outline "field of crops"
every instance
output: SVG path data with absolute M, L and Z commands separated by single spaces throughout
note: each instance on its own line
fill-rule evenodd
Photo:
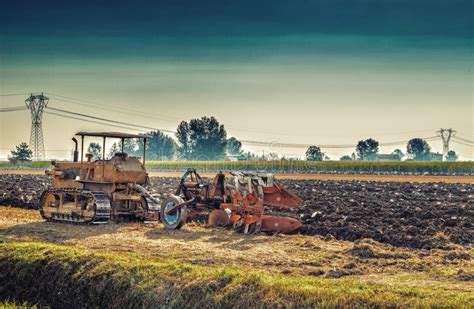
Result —
M 314 162 L 306 161 L 240 161 L 236 162 L 224 161 L 149 161 L 146 165 L 147 169 L 153 171 L 181 171 L 189 167 L 204 171 L 218 171 L 222 170 L 227 171 L 233 170 L 250 171 L 264 171 L 294 173 L 343 173 L 366 174 L 431 174 L 435 175 L 439 174 L 446 175 L 453 174 L 462 175 L 466 174 L 470 175 L 474 174 L 474 162 L 399 162 L 337 161 Z M 8 162 L 0 162 L 0 168 L 7 169 L 15 168 L 38 169 L 44 169 L 50 166 L 50 161 L 47 161 L 26 163 L 20 166 L 13 165 Z

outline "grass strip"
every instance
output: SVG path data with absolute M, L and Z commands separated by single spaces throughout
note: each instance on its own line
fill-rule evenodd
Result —
M 341 307 L 355 308 L 362 307 L 418 307 L 422 308 L 439 307 L 448 308 L 467 307 L 474 302 L 474 296 L 464 292 L 410 286 L 401 284 L 379 285 L 361 282 L 356 275 L 339 279 L 314 278 L 309 276 L 275 275 L 242 268 L 235 266 L 205 266 L 189 264 L 169 258 L 152 261 L 134 254 L 99 253 L 95 251 L 38 242 L 16 242 L 3 239 L 0 243 L 0 299 L 23 303 L 61 307 L 146 308 L 217 308 L 248 307 L 252 308 L 281 307 L 291 308 L 312 307 L 326 308 Z

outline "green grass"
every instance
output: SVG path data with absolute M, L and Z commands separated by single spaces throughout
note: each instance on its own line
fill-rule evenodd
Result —
M 6 301 L 0 301 L 0 308 L 5 309 L 32 309 L 39 308 L 35 305 L 29 305 L 27 302 L 19 303 L 18 302 L 5 300 Z
M 45 169 L 51 167 L 51 162 L 49 161 L 44 161 L 26 162 L 21 164 L 17 164 L 17 165 L 13 164 L 8 161 L 0 161 L 0 169 Z
M 33 304 L 29 304 L 26 302 L 21 303 L 14 301 L 4 300 L 6 301 L 0 301 L 0 308 L 3 309 L 34 309 L 38 308 L 38 306 Z
M 421 174 L 425 173 L 434 174 L 438 173 L 449 174 L 474 174 L 474 162 L 368 162 L 354 161 L 350 162 L 342 161 L 313 162 L 303 161 L 241 161 L 237 162 L 221 161 L 195 161 L 189 162 L 167 161 L 148 161 L 146 165 L 148 170 L 163 171 L 182 171 L 189 167 L 204 171 L 234 170 L 255 171 L 259 171 L 263 170 L 275 172 L 312 172 L 331 173 L 335 172 L 344 173 L 412 173 Z M 0 168 L 23 168 L 44 169 L 50 167 L 50 162 L 32 162 L 26 163 L 20 166 L 15 166 L 7 162 L 0 162 Z
M 474 296 L 466 292 L 444 290 L 442 285 L 438 288 L 408 285 L 403 283 L 379 284 L 364 283 L 358 276 L 345 277 L 341 279 L 327 279 L 296 275 L 275 275 L 235 266 L 206 266 L 194 265 L 168 258 L 146 258 L 132 254 L 99 253 L 95 251 L 36 242 L 18 242 L 3 240 L 0 245 L 0 299 L 57 307 L 73 307 L 79 304 L 84 307 L 147 308 L 155 307 L 178 308 L 188 307 L 201 308 L 246 307 L 256 308 L 275 307 L 398 307 L 467 307 L 474 302 Z

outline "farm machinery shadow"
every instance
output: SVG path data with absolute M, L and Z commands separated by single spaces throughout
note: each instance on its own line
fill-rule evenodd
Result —
M 171 239 L 181 241 L 188 241 L 190 242 L 198 240 L 205 243 L 209 243 L 218 246 L 222 245 L 227 246 L 231 243 L 231 248 L 238 250 L 245 250 L 260 244 L 267 244 L 270 242 L 281 242 L 281 238 L 264 235 L 249 235 L 238 233 L 231 228 L 213 227 L 215 228 L 205 228 L 204 225 L 197 227 L 193 227 L 189 229 L 187 227 L 179 230 L 172 230 L 160 228 L 150 230 L 145 232 L 145 237 L 152 240 L 162 240 Z
M 101 225 L 73 225 L 66 223 L 42 221 L 35 221 L 33 222 L 19 224 L 4 228 L 0 228 L 0 237 L 9 238 L 19 240 L 32 240 L 60 244 L 82 240 L 90 238 L 115 237 L 122 235 L 126 238 L 127 230 L 141 230 L 147 239 L 165 242 L 169 240 L 190 242 L 198 240 L 202 242 L 212 243 L 218 246 L 232 243 L 232 247 L 237 250 L 244 250 L 256 245 L 275 241 L 282 241 L 277 237 L 246 235 L 240 234 L 231 229 L 221 228 L 206 228 L 202 225 L 185 227 L 179 230 L 174 230 L 164 229 L 161 224 L 146 224 L 134 222 L 128 222 L 112 223 Z
M 0 236 L 5 237 L 13 237 L 17 239 L 37 240 L 47 242 L 59 243 L 60 244 L 72 240 L 76 240 L 99 236 L 107 234 L 111 234 L 118 233 L 120 229 L 126 227 L 130 223 L 113 223 L 105 225 L 74 225 L 58 222 L 36 221 L 28 223 L 14 225 L 6 228 L 0 228 Z

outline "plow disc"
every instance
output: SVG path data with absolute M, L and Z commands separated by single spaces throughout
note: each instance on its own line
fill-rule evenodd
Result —
M 208 220 L 208 227 L 223 227 L 229 225 L 231 222 L 229 216 L 225 210 L 221 209 L 217 209 L 210 212 Z
M 300 221 L 296 219 L 292 218 L 281 217 L 275 216 L 263 216 L 261 226 L 261 231 L 266 232 L 270 232 L 288 234 L 293 232 L 301 227 L 302 225 Z

